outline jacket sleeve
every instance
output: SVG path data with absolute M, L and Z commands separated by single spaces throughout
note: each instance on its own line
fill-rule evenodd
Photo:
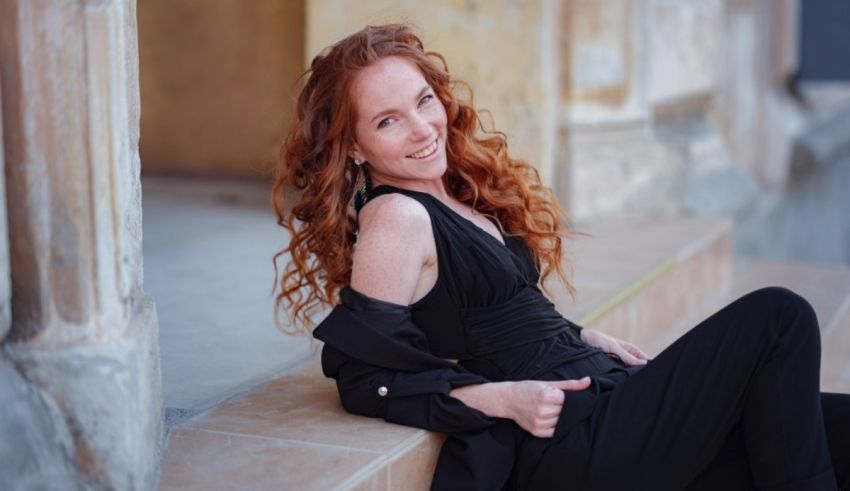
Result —
M 456 387 L 472 384 L 487 383 L 486 379 L 470 373 L 450 368 L 435 368 L 418 372 L 410 372 L 380 368 L 349 357 L 326 344 L 322 353 L 323 369 L 332 368 L 342 405 L 348 412 L 369 417 L 377 417 L 393 423 L 435 431 L 450 433 L 485 428 L 494 424 L 494 420 L 483 413 L 450 396 L 449 391 Z
M 349 412 L 365 416 L 382 418 L 389 422 L 448 433 L 486 428 L 495 424 L 494 419 L 450 396 L 449 391 L 456 387 L 490 382 L 485 378 L 472 373 L 458 365 L 433 355 L 429 350 L 426 335 L 412 322 L 409 308 L 367 297 L 347 287 L 340 293 L 342 302 L 315 329 L 313 335 L 326 343 L 322 351 L 322 367 L 325 375 L 335 379 L 343 407 Z

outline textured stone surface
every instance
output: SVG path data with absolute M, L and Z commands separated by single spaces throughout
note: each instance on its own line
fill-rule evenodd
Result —
M 789 0 L 767 3 L 753 0 L 669 1 L 603 1 L 581 0 L 565 4 L 561 33 L 563 103 L 559 145 L 559 162 L 551 183 L 574 217 L 582 221 L 628 211 L 660 215 L 682 213 L 734 216 L 751 206 L 760 194 L 762 182 L 774 187 L 786 181 L 791 160 L 793 140 L 812 122 L 799 103 L 788 95 L 784 82 L 796 66 L 794 21 L 799 13 Z
M 163 428 L 156 315 L 152 299 L 143 297 L 136 305 L 135 314 L 126 325 L 123 338 L 95 345 L 83 345 L 64 348 L 42 348 L 25 343 L 5 345 L 6 353 L 30 383 L 51 395 L 67 424 L 73 446 L 73 462 L 88 482 L 105 489 L 147 490 L 156 480 L 161 452 Z
M 657 0 L 649 2 L 648 37 L 648 99 L 651 104 L 656 105 L 662 102 L 714 90 L 722 67 L 721 49 L 723 45 L 723 26 L 724 0 L 683 1 L 679 0 Z
M 51 398 L 28 383 L 5 358 L 0 351 L 0 436 L 0 489 L 11 491 L 81 489 L 73 463 L 73 440 L 59 409 Z
M 11 292 L 9 263 L 8 234 L 6 211 L 6 201 L 5 170 L 3 146 L 3 132 L 2 117 L 0 118 L 0 340 L 1 342 L 8 332 L 11 324 Z M 2 84 L 0 86 L 0 116 L 2 116 Z M 0 84 L 2 83 L 2 76 L 0 76 Z

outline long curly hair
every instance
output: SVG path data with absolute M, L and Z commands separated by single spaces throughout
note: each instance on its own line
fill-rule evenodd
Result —
M 573 233 L 568 231 L 566 214 L 556 201 L 551 190 L 542 184 L 537 170 L 527 163 L 509 156 L 505 134 L 485 129 L 472 103 L 472 91 L 468 84 L 451 78 L 444 57 L 438 53 L 424 51 L 422 42 L 407 25 L 391 24 L 367 27 L 341 40 L 313 59 L 310 67 L 298 81 L 309 75 L 297 99 L 296 117 L 284 140 L 275 172 L 271 199 L 279 223 L 292 236 L 289 245 L 274 255 L 275 283 L 275 321 L 279 329 L 286 333 L 311 332 L 311 318 L 318 308 L 337 304 L 339 290 L 350 282 L 353 246 L 356 239 L 357 217 L 353 204 L 356 188 L 363 189 L 368 180 L 367 164 L 356 166 L 348 155 L 349 146 L 354 139 L 355 104 L 352 97 L 355 77 L 363 69 L 388 56 L 404 57 L 416 65 L 446 109 L 448 126 L 446 149 L 449 167 L 442 178 L 448 192 L 456 199 L 497 220 L 504 234 L 520 237 L 535 257 L 542 280 L 555 272 L 572 296 L 575 291 L 563 267 L 563 240 Z M 290 255 L 282 275 L 278 271 L 278 258 Z M 467 95 L 466 102 L 454 93 L 463 88 Z M 288 313 L 289 328 L 281 320 L 281 313 Z M 286 204 L 291 204 L 291 211 L 286 213 Z

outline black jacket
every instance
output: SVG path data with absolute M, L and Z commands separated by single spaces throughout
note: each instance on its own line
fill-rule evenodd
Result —
M 426 336 L 412 321 L 409 308 L 367 297 L 346 287 L 340 294 L 342 303 L 334 308 L 325 320 L 316 327 L 312 335 L 325 342 L 322 354 L 322 366 L 324 375 L 335 379 L 343 406 L 348 412 L 370 417 L 379 417 L 391 422 L 433 431 L 452 432 L 487 428 L 495 423 L 493 419 L 449 396 L 449 391 L 456 387 L 489 382 L 485 378 L 469 372 L 455 363 L 440 358 L 430 353 Z
M 490 382 L 485 378 L 472 373 L 455 363 L 440 358 L 429 352 L 427 337 L 412 321 L 410 311 L 407 307 L 367 297 L 347 287 L 340 292 L 341 303 L 314 329 L 313 336 L 325 342 L 322 353 L 322 368 L 325 375 L 335 379 L 343 407 L 353 414 L 382 418 L 389 422 L 450 434 L 442 447 L 431 489 L 494 490 L 506 487 L 513 466 L 515 450 L 515 426 L 511 420 L 492 418 L 448 395 L 454 387 Z

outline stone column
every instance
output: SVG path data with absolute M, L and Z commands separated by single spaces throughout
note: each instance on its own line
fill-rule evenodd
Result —
M 565 110 L 560 129 L 562 154 L 569 165 L 558 169 L 558 192 L 578 220 L 619 213 L 672 214 L 682 213 L 725 214 L 746 206 L 758 192 L 746 166 L 738 164 L 711 113 L 712 102 L 720 90 L 723 70 L 727 66 L 723 55 L 726 0 L 573 0 L 565 4 L 562 37 L 562 96 Z M 752 76 L 753 67 L 733 67 L 737 78 L 749 81 Z
M 0 69 L 2 84 L 6 197 L 10 237 L 12 322 L 2 350 L 26 380 L 56 407 L 57 426 L 67 426 L 72 442 L 70 460 L 86 486 L 101 489 L 151 489 L 155 484 L 163 432 L 157 325 L 153 300 L 142 291 L 141 212 L 138 147 L 139 131 L 138 57 L 135 1 L 0 0 Z
M 575 218 L 585 220 L 598 215 L 618 210 L 640 184 L 657 176 L 664 168 L 665 156 L 654 142 L 651 133 L 651 115 L 648 99 L 649 58 L 646 22 L 648 6 L 646 0 L 573 0 L 564 4 L 561 37 L 561 97 L 564 108 L 559 130 L 562 160 L 566 163 L 556 170 L 556 191 Z

